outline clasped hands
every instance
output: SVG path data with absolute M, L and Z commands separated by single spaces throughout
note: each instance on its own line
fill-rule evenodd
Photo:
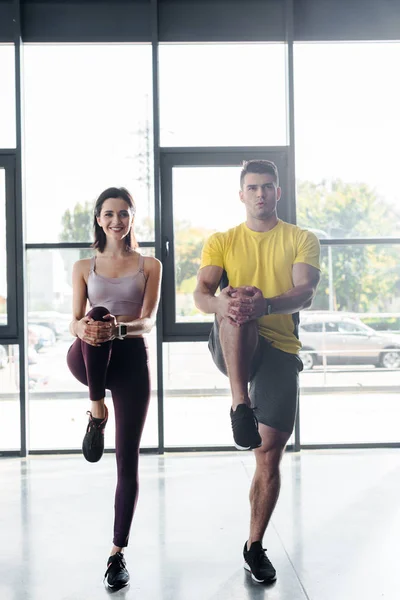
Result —
M 265 298 L 261 290 L 254 286 L 244 286 L 233 288 L 231 285 L 222 290 L 218 297 L 218 309 L 217 314 L 222 318 L 226 318 L 235 326 L 240 326 L 250 321 L 264 316 L 265 312 Z
M 116 337 L 118 324 L 115 315 L 108 314 L 104 316 L 102 321 L 97 321 L 85 316 L 79 322 L 78 337 L 90 345 L 95 346 L 100 346 L 102 343 L 110 341 Z

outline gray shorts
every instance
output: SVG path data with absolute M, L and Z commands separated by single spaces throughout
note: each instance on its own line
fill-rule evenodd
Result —
M 249 395 L 254 412 L 259 422 L 283 432 L 291 433 L 293 430 L 297 409 L 299 393 L 299 373 L 303 368 L 302 362 L 298 355 L 287 353 L 273 347 L 271 343 L 263 336 L 259 336 L 259 343 L 251 367 Z M 227 370 L 220 342 L 218 323 L 215 319 L 209 338 L 208 346 L 215 364 L 222 373 L 227 375 Z

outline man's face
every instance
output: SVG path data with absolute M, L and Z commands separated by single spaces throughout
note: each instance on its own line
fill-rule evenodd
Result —
M 243 183 L 243 188 L 240 192 L 240 199 L 245 204 L 247 216 L 254 219 L 265 220 L 272 216 L 276 211 L 277 204 L 281 195 L 281 188 L 277 186 L 274 180 L 274 176 L 270 174 L 261 174 L 249 173 L 245 175 Z

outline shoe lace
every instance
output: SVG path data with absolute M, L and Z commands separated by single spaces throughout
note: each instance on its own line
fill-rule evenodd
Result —
M 119 571 L 125 569 L 125 561 L 123 557 L 123 556 L 118 553 L 113 556 L 113 557 L 108 564 L 107 567 L 104 577 L 107 577 L 111 569 L 116 569 L 114 570 Z
M 89 449 L 91 449 L 95 445 L 98 440 L 99 435 L 103 432 L 105 426 L 104 422 L 98 423 L 94 420 L 90 411 L 87 411 L 87 413 L 90 417 L 87 427 L 87 433 L 92 432 L 97 432 L 97 435 L 95 434 L 89 436 Z
M 100 430 L 101 429 L 105 427 L 105 418 L 103 418 L 100 422 L 97 418 L 95 419 L 90 411 L 87 411 L 86 414 L 89 415 L 88 430 L 93 427 Z
M 242 412 L 234 411 L 233 413 L 235 420 L 243 419 L 247 420 L 249 418 L 249 414 L 246 410 L 246 412 Z M 254 411 L 258 408 L 255 406 L 253 407 L 247 407 L 252 411 L 253 415 L 252 415 L 256 422 L 258 423 L 257 417 L 255 416 Z
M 254 561 L 258 566 L 263 564 L 267 565 L 271 564 L 266 554 L 266 548 L 260 548 L 260 549 L 254 556 Z

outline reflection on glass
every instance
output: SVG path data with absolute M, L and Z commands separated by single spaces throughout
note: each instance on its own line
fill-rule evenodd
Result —
M 87 258 L 93 254 L 92 250 L 64 249 L 60 250 L 31 250 L 27 252 L 28 280 L 28 355 L 30 418 L 30 443 L 32 449 L 80 448 L 87 421 L 86 415 L 89 405 L 87 388 L 76 380 L 69 371 L 66 362 L 67 351 L 74 339 L 69 332 L 69 325 L 71 321 L 72 301 L 71 275 L 74 262 L 82 258 Z M 158 446 L 158 432 L 156 390 L 157 383 L 156 360 L 156 332 L 154 328 L 147 338 L 149 348 L 150 368 L 152 383 L 152 398 L 142 440 L 142 446 Z M 114 419 L 111 418 L 107 427 L 106 440 L 106 447 L 114 447 Z M 48 428 L 49 421 L 59 423 L 57 428 Z M 110 397 L 107 403 L 112 416 L 112 401 Z M 145 248 L 147 254 L 155 251 L 151 248 Z
M 1 84 L 0 103 L 0 148 L 16 148 L 16 124 L 15 101 L 15 67 L 14 46 L 10 44 L 0 44 L 0 80 Z
M 400 192 L 397 180 L 398 164 L 397 140 L 400 134 L 400 118 L 399 114 L 400 92 L 396 76 L 400 57 L 400 43 L 320 43 L 295 45 L 295 107 L 297 198 L 298 208 L 297 223 L 302 226 L 321 230 L 323 237 L 337 238 L 399 236 L 400 228 Z M 373 71 L 373 86 L 370 85 L 372 64 L 380 65 Z
M 301 439 L 303 444 L 381 442 L 396 441 L 398 437 L 392 426 L 393 421 L 398 422 L 400 410 L 399 398 L 400 342 L 400 247 L 395 245 L 322 246 L 322 263 L 321 282 L 312 309 L 301 312 L 299 334 L 303 347 L 301 353 L 304 369 L 300 376 L 302 392 L 301 399 Z
M 153 178 L 152 161 L 152 115 L 151 45 L 42 45 L 25 45 L 24 62 L 26 112 L 25 120 L 26 142 L 26 186 L 27 236 L 29 242 L 92 241 L 93 204 L 100 193 L 109 186 L 126 187 L 132 194 L 137 205 L 135 228 L 139 240 L 154 240 Z
M 213 321 L 213 315 L 204 315 L 196 309 L 193 299 L 193 292 L 195 288 L 203 244 L 209 235 L 216 231 L 224 231 L 239 224 L 245 220 L 245 213 L 243 205 L 239 199 L 239 191 L 240 167 L 174 167 L 173 172 L 173 196 L 175 267 L 176 299 L 176 322 Z
M 6 256 L 6 189 L 5 170 L 0 167 L 0 327 L 7 324 L 7 279 Z
M 0 344 L 0 450 L 16 450 L 20 449 L 20 413 L 19 392 L 20 388 L 19 383 L 19 359 L 18 346 Z
M 164 357 L 163 356 L 165 400 L 164 405 L 165 439 L 166 446 L 233 446 L 229 412 L 231 400 L 228 380 L 215 366 L 208 351 L 207 344 L 202 342 L 163 343 Z M 192 427 L 195 422 L 197 427 Z M 210 421 L 210 413 L 213 417 Z
M 345 246 L 323 246 L 321 254 L 321 281 L 312 308 L 301 313 L 299 335 L 303 346 L 301 354 L 305 369 L 301 375 L 303 388 L 310 389 L 325 385 L 326 389 L 353 388 L 358 391 L 361 387 L 388 387 L 398 386 L 397 372 L 400 368 L 400 245 L 351 245 Z
M 160 67 L 160 98 L 161 146 L 270 146 L 286 144 L 285 44 L 280 43 L 259 44 L 175 44 L 161 45 L 159 53 Z
M 165 445 L 169 447 L 185 446 L 190 447 L 225 446 L 233 446 L 232 432 L 229 413 L 232 400 L 228 378 L 219 371 L 213 362 L 206 342 L 175 342 L 163 344 L 163 359 L 165 400 L 164 409 Z M 292 438 L 288 444 L 294 443 Z
M 321 279 L 313 305 L 313 310 L 322 310 L 345 311 L 362 314 L 367 313 L 393 313 L 400 312 L 400 245 L 351 245 L 329 246 L 324 245 L 321 249 Z
M 301 444 L 335 444 L 392 442 L 398 440 L 398 433 L 392 423 L 398 423 L 400 415 L 398 372 L 400 367 L 400 247 L 396 245 L 345 245 L 339 246 L 323 246 L 321 254 L 321 282 L 312 309 L 301 312 L 299 333 L 303 346 L 301 353 L 304 369 L 300 376 L 301 386 Z M 324 233 L 314 230 L 322 239 Z

